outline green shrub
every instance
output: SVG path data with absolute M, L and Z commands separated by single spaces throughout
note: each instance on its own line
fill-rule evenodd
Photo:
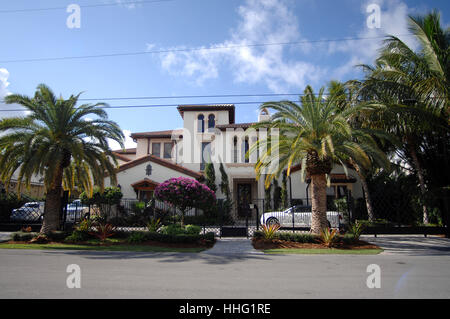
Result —
M 299 233 L 281 232 L 277 232 L 274 237 L 274 239 L 277 239 L 287 241 L 302 243 L 317 243 L 319 240 L 318 236 L 316 235 L 311 234 L 307 233 Z M 264 238 L 264 235 L 262 231 L 255 231 L 253 237 L 253 238 L 258 239 Z
M 331 229 L 327 227 L 327 228 L 322 229 L 321 232 L 320 236 L 321 240 L 327 247 L 331 247 L 336 241 L 338 239 L 337 234 L 337 230 L 335 229 Z
M 161 218 L 152 218 L 147 224 L 147 229 L 152 232 L 156 232 L 161 226 Z
M 201 232 L 201 227 L 196 225 L 190 225 L 182 226 L 179 224 L 172 224 L 160 227 L 159 231 L 161 234 L 172 235 L 197 235 Z
M 339 237 L 339 238 L 342 242 L 342 243 L 346 245 L 350 245 L 356 242 L 356 240 L 353 234 L 348 234 L 350 233 L 346 234 L 342 237 Z
M 352 223 L 354 224 L 349 224 L 349 229 L 348 231 L 349 235 L 353 236 L 353 237 L 355 241 L 359 240 L 361 234 L 366 226 L 364 224 L 357 221 L 358 222 Z
M 171 225 L 166 225 L 161 227 L 158 231 L 162 234 L 169 235 L 174 235 L 185 234 L 185 231 L 183 227 L 179 224 L 169 224 Z
M 87 240 L 92 238 L 89 233 L 75 230 L 71 234 L 64 239 L 65 242 L 71 242 L 69 243 L 79 242 L 83 242 Z
M 200 226 L 194 225 L 187 225 L 184 227 L 186 234 L 198 235 L 200 232 L 202 228 Z
M 52 231 L 48 234 L 47 235 L 48 239 L 52 241 L 62 241 L 67 237 L 69 236 L 69 233 L 65 231 Z
M 262 225 L 262 228 L 263 238 L 267 240 L 271 240 L 275 239 L 276 233 L 280 227 L 281 226 L 277 224 L 273 224 L 271 225 Z
M 127 239 L 128 243 L 134 244 L 138 244 L 144 242 L 146 239 L 146 233 L 144 232 L 132 232 Z
M 39 235 L 39 233 L 37 232 L 24 232 L 20 231 L 11 234 L 11 239 L 14 241 L 29 241 L 35 237 Z

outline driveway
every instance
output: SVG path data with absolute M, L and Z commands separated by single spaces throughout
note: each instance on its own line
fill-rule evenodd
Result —
M 362 235 L 361 239 L 375 244 L 384 249 L 383 255 L 414 256 L 450 256 L 450 239 L 434 236 L 425 237 L 422 235 L 379 235 L 375 237 L 372 235 Z

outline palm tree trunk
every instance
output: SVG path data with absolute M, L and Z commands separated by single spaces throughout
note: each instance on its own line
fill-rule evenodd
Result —
M 372 203 L 368 186 L 366 178 L 358 164 L 357 164 L 353 161 L 351 161 L 351 163 L 358 175 L 360 179 L 361 183 L 364 193 L 364 195 L 367 211 L 369 221 L 373 222 L 375 219 Z
M 45 206 L 45 210 L 43 223 L 40 232 L 46 234 L 50 232 L 55 230 L 59 230 L 60 224 L 61 203 L 62 189 L 62 184 L 63 170 L 61 167 L 56 173 L 52 184 L 46 195 Z
M 325 174 L 315 174 L 311 176 L 311 195 L 312 209 L 311 232 L 314 234 L 320 234 L 322 230 L 328 226 L 327 223 L 326 211 L 327 207 L 326 192 L 326 179 Z
M 417 175 L 418 176 L 422 199 L 423 201 L 425 198 L 426 192 L 424 175 L 422 167 L 418 158 L 416 150 L 414 146 L 414 143 L 408 143 L 409 149 Z M 423 209 L 423 222 L 424 224 L 428 224 L 428 211 L 427 207 L 424 202 L 422 209 Z

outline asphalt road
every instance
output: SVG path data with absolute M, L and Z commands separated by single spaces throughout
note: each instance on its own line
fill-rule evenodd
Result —
M 226 248 L 222 254 L 218 249 L 212 252 L 195 254 L 179 253 L 152 253 L 14 250 L 0 249 L 0 298 L 450 298 L 450 251 L 446 241 L 440 250 L 413 250 L 408 253 L 399 254 L 392 249 L 380 255 L 263 255 L 247 249 L 249 243 L 241 240 L 239 253 L 231 253 Z M 66 271 L 68 264 L 78 264 L 81 270 L 81 288 L 67 289 L 66 280 L 69 275 Z M 368 288 L 366 282 L 368 275 L 367 266 L 371 264 L 378 264 L 381 270 L 381 288 Z M 233 243 L 223 241 L 222 245 L 230 247 Z

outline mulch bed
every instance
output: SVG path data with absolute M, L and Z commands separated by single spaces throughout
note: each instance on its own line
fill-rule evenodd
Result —
M 322 243 L 303 243 L 273 239 L 275 240 L 253 239 L 252 243 L 255 249 L 261 250 L 272 249 L 300 248 L 301 249 L 330 249 Z M 376 245 L 368 243 L 360 240 L 350 245 L 341 243 L 336 243 L 330 248 L 344 249 L 380 249 L 380 247 Z

